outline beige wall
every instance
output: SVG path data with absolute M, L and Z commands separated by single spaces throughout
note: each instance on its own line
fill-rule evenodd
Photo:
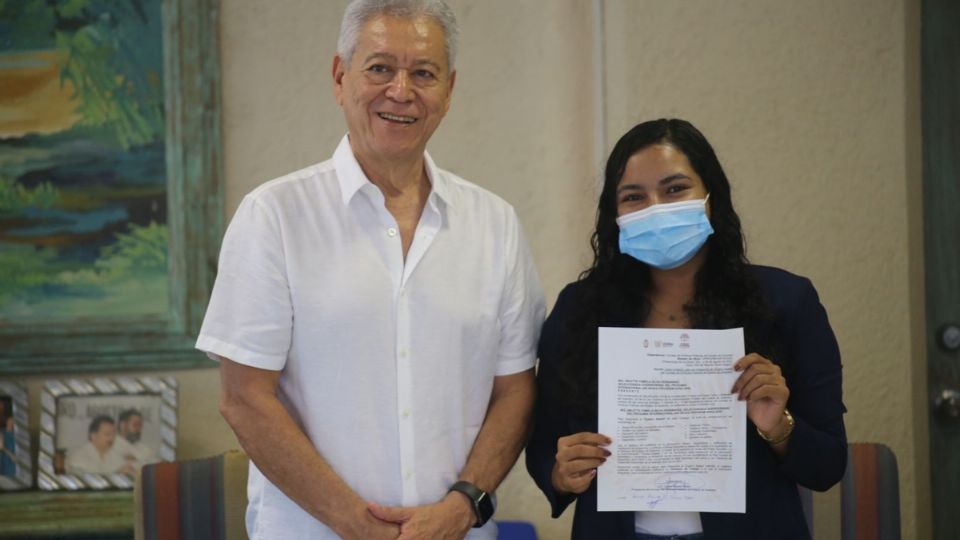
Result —
M 694 121 L 711 139 L 731 179 L 754 261 L 779 266 L 812 278 L 831 317 L 844 357 L 848 433 L 851 440 L 885 442 L 900 458 L 904 538 L 929 537 L 926 429 L 919 139 L 919 9 L 907 0 L 714 1 L 548 0 L 450 0 L 464 29 L 453 108 L 429 147 L 439 164 L 501 195 L 516 206 L 532 246 L 549 301 L 585 266 L 596 184 L 603 158 L 594 141 L 606 139 L 605 151 L 637 120 L 674 115 Z M 329 72 L 343 1 L 289 0 L 282 2 L 232 0 L 222 2 L 223 122 L 227 212 L 230 216 L 244 194 L 260 182 L 328 157 L 346 128 L 332 96 Z M 198 457 L 237 445 L 216 412 L 218 380 L 214 369 L 174 373 L 181 381 L 180 457 Z M 520 466 L 501 489 L 499 518 L 533 519 L 544 539 L 568 537 L 569 518 L 550 521 L 546 504 Z M 820 538 L 837 537 L 835 517 L 816 523 Z M 602 67 L 592 61 L 598 44 L 605 53 Z M 604 18 L 594 18 L 596 7 L 603 6 Z

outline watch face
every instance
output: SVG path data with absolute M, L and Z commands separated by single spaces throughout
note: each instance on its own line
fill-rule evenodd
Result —
M 494 510 L 492 500 L 486 492 L 482 492 L 481 496 L 477 499 L 476 503 L 479 525 L 482 525 L 492 517 Z
M 481 527 L 491 518 L 494 512 L 494 504 L 490 495 L 468 482 L 462 481 L 458 481 L 449 489 L 452 491 L 457 491 L 468 497 L 472 503 L 473 508 L 477 519 L 474 527 Z

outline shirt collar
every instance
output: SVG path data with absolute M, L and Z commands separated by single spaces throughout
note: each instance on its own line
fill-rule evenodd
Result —
M 367 184 L 373 185 L 363 172 L 351 148 L 348 135 L 344 135 L 335 151 L 333 158 L 341 193 L 343 203 L 347 206 L 357 192 Z M 449 181 L 442 172 L 435 164 L 429 153 L 425 152 L 424 157 L 425 169 L 431 185 L 431 199 L 435 196 L 449 206 L 452 202 Z

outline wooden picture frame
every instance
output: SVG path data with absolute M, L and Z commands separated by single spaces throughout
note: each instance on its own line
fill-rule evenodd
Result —
M 0 319 L 0 376 L 31 374 L 90 372 L 113 370 L 172 369 L 210 365 L 209 360 L 193 348 L 215 275 L 218 249 L 222 234 L 223 220 L 222 200 L 223 184 L 221 169 L 218 28 L 218 0 L 162 0 L 165 139 L 167 225 L 169 230 L 167 264 L 169 309 L 164 313 L 138 316 L 114 317 L 91 314 L 68 319 L 22 321 L 12 317 Z
M 177 381 L 171 377 L 120 377 L 112 378 L 49 380 L 44 383 L 41 399 L 41 424 L 36 485 L 42 490 L 77 490 L 132 489 L 136 471 L 144 465 L 161 461 L 174 461 L 176 457 L 177 433 Z M 135 432 L 136 438 L 126 435 L 127 431 Z M 139 420 L 134 430 L 134 420 Z
M 27 387 L 19 382 L 0 381 L 0 432 L 3 436 L 0 460 L 0 491 L 8 491 L 28 489 L 33 486 L 33 471 L 29 422 L 29 402 Z

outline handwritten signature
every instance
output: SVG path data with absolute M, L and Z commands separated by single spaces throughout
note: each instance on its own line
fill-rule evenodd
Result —
M 658 489 L 665 490 L 682 490 L 695 489 L 703 487 L 703 479 L 695 475 L 663 475 L 656 479 L 655 484 Z
M 649 509 L 653 509 L 657 507 L 660 503 L 668 497 L 667 495 L 661 495 L 649 499 L 646 503 Z

